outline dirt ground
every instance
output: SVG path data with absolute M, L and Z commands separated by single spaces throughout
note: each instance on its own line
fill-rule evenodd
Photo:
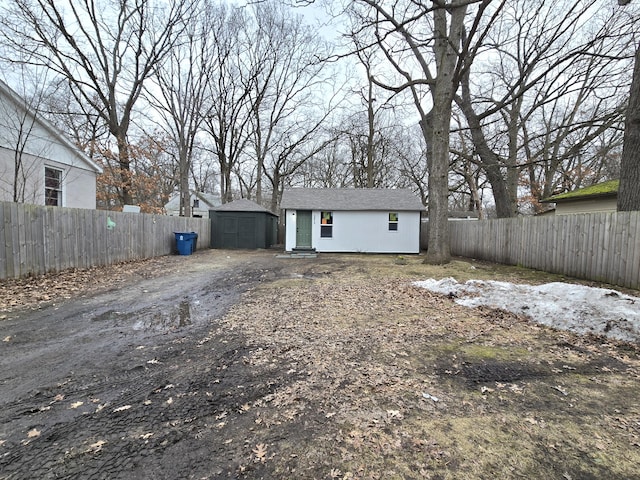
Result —
M 214 250 L 32 279 L 0 282 L 0 479 L 173 479 L 274 478 L 293 479 L 640 479 L 640 359 L 638 346 L 553 330 L 509 313 L 491 309 L 472 310 L 456 305 L 451 299 L 411 286 L 413 280 L 453 276 L 461 282 L 472 278 L 538 283 L 560 279 L 539 272 L 461 260 L 439 267 L 424 265 L 420 256 L 360 255 L 320 255 L 314 259 L 277 258 L 274 251 L 238 252 Z

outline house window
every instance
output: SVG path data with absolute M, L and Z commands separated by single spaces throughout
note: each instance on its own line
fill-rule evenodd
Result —
M 193 202 L 193 208 L 198 208 L 200 207 L 199 200 L 200 199 L 194 199 Z
M 320 236 L 323 238 L 332 238 L 333 218 L 332 212 L 323 211 L 321 214 L 321 229 Z
M 389 219 L 388 230 L 391 231 L 397 231 L 398 229 L 398 213 L 389 213 Z
M 62 206 L 62 171 L 55 168 L 45 167 L 45 205 L 50 206 Z

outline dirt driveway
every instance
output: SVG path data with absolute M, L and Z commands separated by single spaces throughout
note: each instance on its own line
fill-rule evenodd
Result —
M 637 346 L 551 330 L 500 310 L 469 310 L 442 296 L 411 286 L 411 280 L 448 277 L 540 282 L 550 277 L 520 269 L 457 261 L 441 268 L 422 265 L 420 257 L 408 257 L 406 263 L 385 255 L 322 255 L 315 259 L 282 259 L 269 252 L 206 251 L 187 257 L 171 257 L 45 279 L 0 284 L 0 441 L 0 479 L 42 478 L 149 479 L 285 478 L 308 479 L 536 478 L 563 479 L 640 478 L 640 364 Z

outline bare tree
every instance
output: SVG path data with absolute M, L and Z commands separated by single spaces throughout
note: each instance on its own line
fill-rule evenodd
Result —
M 218 15 L 218 8 L 207 2 L 198 13 L 187 20 L 185 29 L 177 42 L 167 55 L 166 60 L 157 66 L 154 76 L 158 89 L 152 87 L 147 96 L 148 100 L 160 114 L 163 120 L 162 128 L 166 131 L 175 146 L 179 174 L 180 216 L 191 216 L 190 193 L 190 175 L 192 171 L 192 164 L 197 138 L 207 114 L 205 107 L 208 99 L 209 89 L 207 82 L 210 78 L 210 70 L 214 68 L 213 63 L 210 31 L 217 27 L 215 19 Z M 162 94 L 156 99 L 157 89 Z
M 491 16 L 501 9 L 502 2 L 493 2 L 498 5 L 490 11 L 491 0 L 470 1 L 466 0 L 454 0 L 443 2 L 435 2 L 430 6 L 422 2 L 410 1 L 381 2 L 374 0 L 357 0 L 350 12 L 357 22 L 351 36 L 364 38 L 359 43 L 380 49 L 402 81 L 393 83 L 376 78 L 375 82 L 380 86 L 394 92 L 408 91 L 418 112 L 423 135 L 427 146 L 429 201 L 429 224 L 428 247 L 426 263 L 445 263 L 450 261 L 448 214 L 448 201 L 449 143 L 452 102 L 457 89 L 460 75 L 464 70 L 464 59 L 477 47 L 476 36 L 482 37 L 484 16 Z M 425 93 L 430 98 L 430 109 L 425 108 Z
M 253 12 L 255 23 L 255 32 L 248 58 L 257 67 L 251 97 L 251 130 L 250 145 L 257 164 L 256 177 L 256 201 L 263 202 L 263 176 L 267 179 L 271 195 L 269 206 L 273 212 L 277 210 L 284 182 L 305 162 L 331 141 L 324 126 L 334 108 L 334 85 L 329 82 L 329 65 L 325 60 L 328 56 L 328 48 L 325 42 L 294 13 L 277 2 L 270 1 L 255 5 Z
M 167 3 L 163 8 L 147 0 L 124 0 L 116 2 L 41 0 L 16 0 L 4 9 L 1 22 L 3 41 L 19 52 L 32 52 L 31 63 L 49 68 L 67 81 L 77 102 L 89 104 L 106 125 L 117 145 L 121 184 L 119 190 L 120 201 L 124 204 L 132 202 L 129 145 L 127 136 L 144 84 L 174 45 L 177 36 L 184 27 L 184 19 L 190 16 L 193 2 L 185 0 Z
M 232 175 L 243 155 L 249 138 L 252 87 L 260 66 L 245 61 L 250 42 L 249 27 L 249 19 L 245 9 L 221 5 L 217 15 L 209 33 L 213 50 L 211 60 L 213 67 L 207 74 L 208 98 L 204 120 L 204 131 L 211 139 L 210 151 L 217 160 L 219 168 L 219 184 L 222 202 L 227 203 L 232 201 Z
M 615 127 L 621 117 L 618 89 L 622 83 L 622 73 L 616 62 L 624 43 L 614 17 L 603 9 L 595 17 L 593 4 L 540 0 L 535 3 L 525 0 L 509 3 L 487 34 L 485 45 L 492 54 L 467 59 L 471 67 L 461 76 L 461 91 L 456 97 L 456 103 L 465 116 L 474 146 L 474 157 L 483 170 L 491 186 L 498 217 L 509 217 L 518 213 L 518 197 L 524 169 L 529 174 L 523 179 L 529 183 L 534 203 L 552 189 L 563 169 L 569 172 L 569 164 L 582 161 L 595 140 L 606 131 Z

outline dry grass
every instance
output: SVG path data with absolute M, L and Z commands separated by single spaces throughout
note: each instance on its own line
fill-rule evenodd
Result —
M 231 330 L 247 338 L 248 353 L 244 361 L 269 387 L 267 394 L 247 404 L 242 416 L 253 415 L 252 443 L 247 444 L 247 465 L 257 465 L 273 478 L 362 479 L 474 479 L 479 478 L 640 479 L 640 363 L 637 346 L 552 330 L 506 312 L 490 309 L 468 310 L 439 295 L 412 286 L 410 281 L 428 278 L 487 279 L 532 283 L 562 280 L 555 276 L 519 268 L 456 260 L 442 267 L 423 265 L 420 257 L 406 256 L 406 263 L 385 255 L 322 255 L 317 260 L 277 260 L 277 274 L 266 275 L 221 322 L 218 333 Z M 240 266 L 245 262 L 263 262 L 270 253 L 215 252 L 185 258 L 165 257 L 140 263 L 0 283 L 0 315 L 79 295 L 179 269 L 216 268 L 216 261 Z M 255 472 L 242 465 L 238 474 L 248 476 Z
M 283 478 L 399 479 L 412 478 L 548 478 L 571 479 L 606 478 L 640 478 L 640 364 L 636 347 L 547 329 L 505 312 L 488 309 L 468 310 L 443 297 L 411 286 L 411 280 L 452 276 L 460 280 L 479 278 L 538 283 L 559 278 L 537 272 L 457 261 L 442 267 L 423 265 L 418 257 L 409 257 L 406 265 L 398 265 L 391 256 L 335 256 L 309 261 L 289 261 L 286 278 L 256 287 L 224 320 L 226 327 L 246 333 L 252 353 L 246 360 L 260 373 L 284 364 L 294 380 L 253 404 L 258 431 L 273 452 L 274 471 Z M 274 429 L 290 426 L 287 438 L 273 438 Z

